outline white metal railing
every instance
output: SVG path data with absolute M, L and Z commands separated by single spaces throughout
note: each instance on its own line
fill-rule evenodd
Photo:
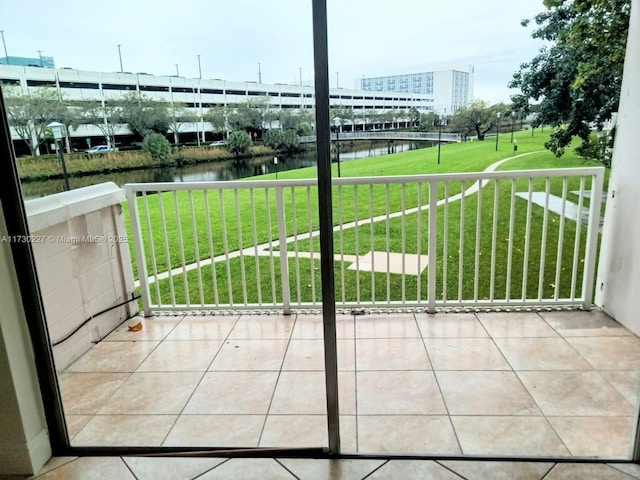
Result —
M 460 134 L 454 133 L 420 132 L 401 132 L 379 131 L 366 131 L 362 132 L 343 132 L 339 133 L 339 141 L 358 140 L 387 140 L 400 141 L 404 140 L 409 141 L 438 141 L 439 137 L 441 142 L 458 142 L 462 140 Z M 300 143 L 311 143 L 316 141 L 316 135 L 299 136 Z M 334 131 L 331 135 L 331 140 L 338 140 L 338 134 Z
M 585 168 L 337 179 L 333 181 L 336 302 L 341 308 L 394 307 L 421 307 L 434 312 L 438 307 L 479 306 L 574 305 L 591 308 L 603 180 L 603 168 Z M 155 310 L 216 309 L 274 309 L 287 311 L 321 306 L 317 189 L 316 180 L 130 184 L 125 186 L 130 213 L 139 280 L 145 313 Z

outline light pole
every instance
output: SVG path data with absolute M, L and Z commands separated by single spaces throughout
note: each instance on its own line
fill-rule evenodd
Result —
M 4 30 L 0 30 L 0 34 L 2 38 L 2 42 L 3 44 L 6 61 L 7 63 L 5 64 L 10 65 L 10 62 L 9 57 L 7 51 L 4 34 Z
M 514 144 L 514 129 L 515 113 L 513 110 L 511 113 L 512 126 L 511 124 L 511 138 L 510 143 Z
M 262 63 L 258 62 L 258 83 L 260 84 L 262 83 L 261 76 L 261 64 Z
M 198 60 L 198 64 L 199 76 L 200 80 L 202 77 L 201 65 L 201 61 L 200 59 L 201 55 L 199 53 L 197 56 Z
M 273 162 L 275 166 L 275 170 L 276 180 L 278 179 L 278 158 L 276 157 L 274 157 Z
M 52 122 L 46 126 L 52 131 L 54 138 L 57 153 L 62 165 L 63 175 L 64 180 L 65 190 L 70 190 L 68 175 L 66 168 L 65 160 L 63 151 L 61 143 L 61 139 L 64 137 L 63 132 L 64 124 L 57 122 Z
M 175 64 L 176 70 L 176 76 L 179 76 L 179 64 Z
M 120 68 L 120 72 L 123 73 L 123 67 L 121 51 L 121 44 L 119 44 L 117 45 L 119 57 Z
M 338 175 L 339 179 L 341 177 L 340 164 L 340 152 L 339 135 L 341 123 L 341 118 L 337 116 L 334 120 L 334 123 L 336 127 L 336 149 L 337 157 Z
M 44 65 L 43 66 L 42 50 L 37 50 L 38 54 L 39 54 L 40 66 L 43 67 Z
M 440 164 L 441 152 L 441 135 L 443 119 L 443 115 L 441 114 L 440 113 L 439 118 L 438 127 L 439 125 L 438 134 L 438 151 L 437 162 L 438 166 Z
M 499 129 L 499 125 L 501 113 L 499 112 L 497 112 L 496 131 L 496 141 L 495 150 L 498 151 L 498 145 Z

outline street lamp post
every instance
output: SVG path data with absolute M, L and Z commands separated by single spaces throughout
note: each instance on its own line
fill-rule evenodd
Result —
M 179 64 L 175 64 L 176 72 L 176 76 L 179 76 Z
M 200 60 L 201 55 L 199 53 L 197 56 L 198 60 L 198 65 L 199 77 L 201 80 L 202 76 L 201 63 L 201 58 Z
M 512 125 L 511 126 L 511 138 L 510 143 L 514 144 L 514 128 L 515 116 L 515 112 L 512 111 L 511 114 Z
M 8 65 L 10 65 L 10 62 L 5 41 L 4 32 L 3 30 L 0 30 L 0 34 L 2 38 L 2 40 L 4 51 L 5 56 L 7 64 Z
M 57 122 L 52 122 L 46 126 L 52 131 L 54 138 L 57 153 L 62 165 L 63 175 L 64 180 L 65 190 L 70 190 L 67 170 L 63 151 L 61 141 L 63 137 L 63 132 L 64 124 Z
M 123 67 L 121 51 L 121 44 L 119 44 L 117 45 L 119 57 L 120 68 L 120 72 L 123 73 Z
M 278 159 L 279 158 L 275 157 L 273 158 L 273 162 L 275 166 L 275 170 L 276 180 L 278 179 Z
M 499 128 L 500 116 L 501 116 L 500 112 L 497 113 L 496 130 L 496 141 L 495 150 L 498 151 L 498 144 L 499 132 Z
M 341 118 L 337 116 L 334 120 L 334 123 L 336 127 L 336 145 L 337 159 L 338 171 L 338 175 L 339 179 L 341 177 L 340 164 L 340 152 L 339 135 L 341 123 Z
M 440 164 L 441 152 L 441 135 L 443 119 L 443 115 L 441 113 L 439 116 L 438 127 L 439 125 L 438 134 L 438 149 L 437 164 Z

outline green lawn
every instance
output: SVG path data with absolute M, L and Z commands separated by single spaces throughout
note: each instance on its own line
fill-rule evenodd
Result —
M 559 217 L 550 213 L 544 233 L 543 208 L 532 206 L 528 247 L 525 243 L 527 221 L 515 221 L 513 236 L 509 236 L 508 216 L 511 198 L 511 181 L 501 181 L 498 195 L 494 196 L 495 182 L 490 182 L 482 192 L 483 209 L 478 238 L 476 232 L 478 194 L 472 194 L 465 199 L 464 235 L 460 235 L 461 202 L 452 202 L 448 207 L 448 223 L 444 222 L 444 207 L 438 207 L 437 290 L 439 299 L 446 289 L 447 298 L 489 298 L 494 291 L 497 297 L 504 295 L 508 283 L 512 298 L 520 298 L 523 287 L 529 297 L 539 296 L 538 287 L 542 285 L 542 297 L 552 295 L 557 287 L 559 297 L 570 296 L 574 256 L 575 222 L 565 221 L 561 263 L 556 276 Z M 273 240 L 277 249 L 277 221 L 275 188 L 237 191 L 169 192 L 138 198 L 149 271 L 154 261 L 158 272 L 218 255 Z M 341 164 L 342 177 L 363 177 L 481 171 L 496 161 L 513 155 L 508 135 L 501 135 L 498 153 L 493 140 L 443 145 L 440 166 L 436 163 L 437 149 L 433 148 L 345 162 Z M 428 250 L 428 210 L 384 222 L 349 229 L 335 236 L 336 252 L 362 255 L 372 249 L 426 254 Z M 403 189 L 398 186 L 370 185 L 334 187 L 334 225 L 385 214 L 403 210 L 427 203 L 430 187 L 411 184 Z M 371 299 L 372 290 L 378 299 L 402 300 L 403 291 L 406 299 L 427 297 L 427 271 L 420 277 L 348 271 L 338 262 L 336 266 L 337 297 L 350 301 Z M 274 261 L 276 285 L 272 287 L 269 259 L 244 258 L 218 264 L 216 279 L 220 303 L 229 303 L 228 278 L 231 284 L 233 301 L 243 303 L 242 284 L 248 287 L 248 303 L 258 302 L 257 277 L 268 294 L 262 299 L 280 295 L 279 258 Z M 518 153 L 537 152 L 508 162 L 500 169 L 507 170 L 591 166 L 596 164 L 577 157 L 571 149 L 559 160 L 542 148 L 547 135 L 518 132 Z M 318 230 L 317 188 L 285 189 L 284 199 L 287 236 Z M 290 263 L 292 301 L 303 302 L 320 299 L 318 262 L 303 259 Z M 173 286 L 165 279 L 157 287 L 164 302 L 175 298 L 177 303 L 185 302 L 184 281 L 174 278 Z M 316 168 L 279 172 L 278 180 L 315 178 Z M 202 291 L 207 303 L 214 303 L 211 268 L 202 273 Z M 199 303 L 198 272 L 190 272 L 188 288 L 192 302 Z M 318 237 L 298 243 L 298 250 L 319 252 Z M 517 219 L 526 219 L 528 202 L 517 198 L 514 205 Z M 496 224 L 496 240 L 493 244 L 493 204 L 497 197 L 500 220 Z M 561 196 L 563 181 L 553 179 L 549 186 L 551 192 Z M 457 181 L 448 186 L 448 196 L 460 192 L 462 185 Z M 545 179 L 533 181 L 533 191 L 545 190 Z M 491 258 L 495 258 L 495 282 L 490 281 Z M 529 181 L 517 181 L 517 191 L 526 191 Z M 578 179 L 570 179 L 569 190 L 579 189 Z M 445 197 L 445 186 L 440 184 L 437 195 L 440 200 Z M 585 235 L 580 234 L 578 254 L 583 251 Z M 524 249 L 529 248 L 529 265 L 524 264 Z M 275 174 L 256 177 L 261 180 L 275 179 Z M 470 281 L 479 272 L 477 288 Z M 507 261 L 511 266 L 511 276 L 507 279 Z M 182 224 L 182 234 L 175 226 Z M 444 236 L 448 239 L 445 254 Z M 538 263 L 544 257 L 543 269 Z M 542 244 L 547 249 L 542 257 Z

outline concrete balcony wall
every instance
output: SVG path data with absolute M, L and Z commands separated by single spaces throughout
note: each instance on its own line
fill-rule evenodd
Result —
M 138 312 L 135 300 L 97 316 L 97 313 L 131 299 L 135 289 L 121 203 L 124 199 L 124 193 L 114 184 L 110 182 L 27 201 L 26 205 L 34 252 L 51 342 L 55 343 L 63 339 L 89 318 L 96 316 L 68 339 L 53 348 L 57 370 L 62 370 L 128 317 Z

